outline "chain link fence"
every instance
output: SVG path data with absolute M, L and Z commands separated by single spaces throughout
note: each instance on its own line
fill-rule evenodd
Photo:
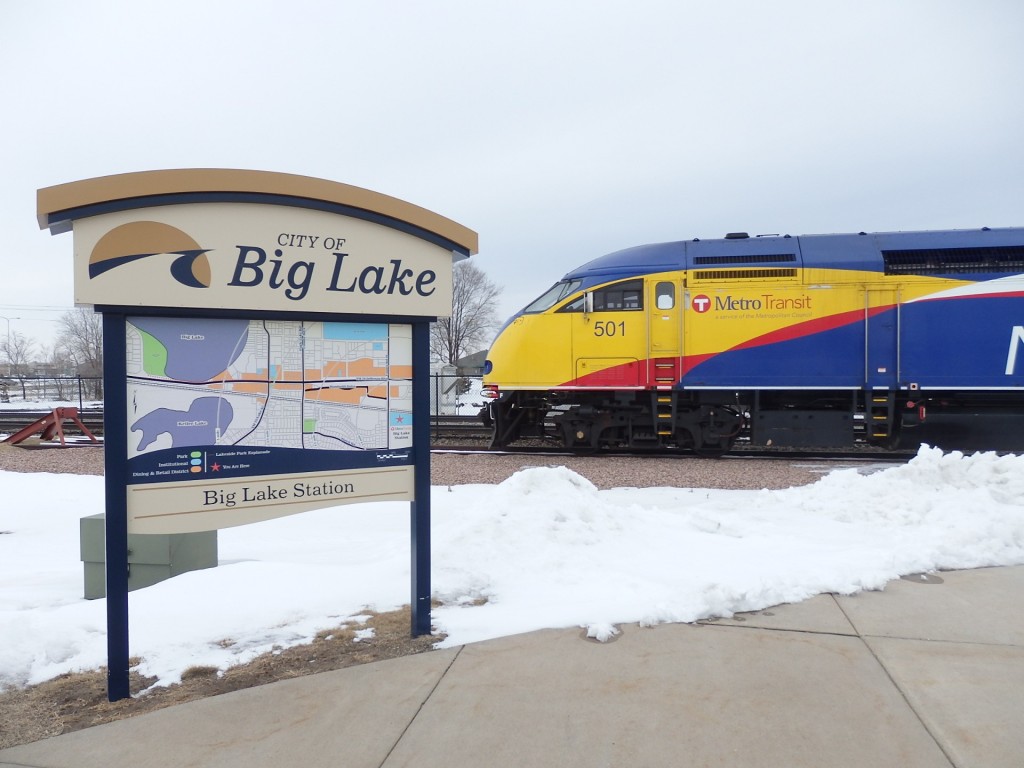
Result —
M 83 412 L 103 413 L 102 378 L 75 376 L 0 376 L 0 406 L 11 410 L 42 411 L 57 407 L 73 405 Z M 472 431 L 470 424 L 482 425 L 478 418 L 487 401 L 482 396 L 482 380 L 479 371 L 453 368 L 449 370 L 434 371 L 429 375 L 431 439 L 463 437 L 467 431 Z M 102 426 L 94 427 L 98 435 L 102 433 Z
M 432 372 L 430 376 L 431 415 L 436 417 L 453 416 L 476 416 L 485 403 L 481 393 L 482 381 L 479 375 L 451 369 Z
M 0 376 L 0 402 L 15 405 L 22 405 L 26 408 L 45 407 L 45 403 L 77 403 L 80 408 L 91 407 L 102 408 L 102 378 L 77 376 Z M 478 372 L 451 368 L 430 373 L 430 407 L 432 416 L 475 416 L 484 405 L 485 401 L 481 394 L 482 382 Z
M 91 408 L 102 408 L 103 392 L 102 377 L 67 376 L 25 376 L 15 374 L 11 375 L 0 375 L 0 403 L 15 405 L 30 409 L 44 409 L 48 403 L 76 403 L 80 409 Z

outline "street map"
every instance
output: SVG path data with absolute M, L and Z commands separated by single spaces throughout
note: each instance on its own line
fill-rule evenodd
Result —
M 412 446 L 412 326 L 399 324 L 322 322 L 164 317 L 129 317 L 126 328 L 127 356 L 128 458 L 170 452 L 189 461 L 165 479 L 187 479 L 187 472 L 206 474 L 210 469 L 208 451 L 180 453 L 183 448 L 218 447 L 217 456 L 231 456 L 226 447 L 285 449 L 304 451 L 371 451 L 379 453 Z M 243 455 L 266 455 L 268 451 L 246 451 Z M 147 462 L 146 473 L 157 469 Z

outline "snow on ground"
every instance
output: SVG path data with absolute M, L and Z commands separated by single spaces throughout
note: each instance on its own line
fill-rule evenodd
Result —
M 599 639 L 613 635 L 616 624 L 690 621 L 798 601 L 823 592 L 849 593 L 882 587 L 890 580 L 906 573 L 1024 563 L 1024 457 L 948 454 L 925 446 L 910 464 L 867 475 L 852 469 L 834 471 L 812 486 L 776 491 L 731 491 L 669 488 L 600 490 L 567 468 L 528 468 L 498 486 L 472 485 L 433 488 L 433 592 L 446 604 L 432 613 L 449 646 L 543 628 L 582 626 Z M 391 503 L 331 508 L 218 532 L 220 567 L 183 575 L 130 595 L 131 653 L 144 658 L 141 671 L 169 685 L 192 665 L 231 666 L 273 648 L 309 641 L 318 630 L 339 625 L 365 609 L 390 610 L 409 602 L 409 504 Z M 0 473 L 0 687 L 39 682 L 68 671 L 105 665 L 105 600 L 84 601 L 78 518 L 103 511 L 102 477 Z
M 0 410 L 23 410 L 46 411 L 61 407 L 73 407 L 85 409 L 103 409 L 103 401 L 84 400 L 81 404 L 78 400 L 24 399 L 11 395 L 9 402 L 0 402 Z

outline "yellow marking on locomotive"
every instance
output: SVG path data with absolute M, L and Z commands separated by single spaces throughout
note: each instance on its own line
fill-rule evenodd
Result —
M 689 281 L 687 310 L 684 321 L 685 351 L 686 356 L 699 356 L 723 352 L 766 335 L 782 331 L 804 323 L 811 323 L 808 332 L 822 323 L 843 324 L 862 321 L 864 312 L 888 308 L 898 301 L 903 302 L 962 285 L 967 282 L 914 276 L 884 276 L 874 272 L 814 269 L 804 271 L 813 274 L 817 282 L 769 281 L 738 279 L 732 282 L 721 277 L 712 283 L 702 285 L 699 281 Z
M 816 268 L 756 269 L 676 270 L 642 276 L 646 285 L 669 281 L 677 287 L 677 305 L 682 329 L 678 356 L 697 358 L 718 354 L 768 335 L 792 329 L 795 336 L 802 334 L 801 324 L 808 323 L 808 334 L 864 319 L 863 314 L 974 282 L 925 276 L 901 275 L 886 276 L 877 272 Z M 647 289 L 643 311 L 609 311 L 560 313 L 556 311 L 581 295 L 570 296 L 546 312 L 520 316 L 499 335 L 488 354 L 494 368 L 483 380 L 510 389 L 548 389 L 574 385 L 578 378 L 614 368 L 622 369 L 624 379 L 613 386 L 655 385 L 641 370 L 649 357 L 661 357 L 648 348 L 654 336 L 649 324 L 663 320 Z M 629 278 L 622 276 L 587 290 L 594 291 Z

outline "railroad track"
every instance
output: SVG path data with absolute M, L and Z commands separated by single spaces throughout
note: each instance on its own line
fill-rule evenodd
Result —
M 751 448 L 741 446 L 715 457 L 722 459 L 760 459 L 790 461 L 907 462 L 917 454 L 908 450 L 887 451 L 870 447 L 841 450 L 828 449 L 812 450 L 790 450 Z M 477 442 L 434 444 L 432 451 L 450 453 L 484 453 L 500 455 L 520 455 L 539 454 L 577 458 L 584 457 L 643 457 L 689 459 L 707 458 L 688 450 L 669 451 L 605 450 L 589 453 L 567 451 L 559 446 L 536 445 L 490 449 L 486 440 Z
M 738 442 L 735 447 L 723 456 L 731 458 L 757 458 L 791 460 L 857 460 L 904 461 L 916 454 L 916 442 L 892 451 L 865 445 L 842 449 L 793 449 L 779 448 L 767 449 Z M 489 448 L 491 434 L 483 425 L 477 416 L 442 416 L 431 416 L 430 434 L 432 449 L 454 452 L 491 452 Z M 40 409 L 0 409 L 0 434 L 11 434 L 50 413 Z M 537 440 L 518 447 L 502 449 L 504 453 L 544 453 L 569 456 L 588 455 L 566 451 L 559 442 Z M 1018 453 L 1024 451 L 1024 435 L 1011 445 L 994 441 L 995 445 L 939 445 L 947 450 L 963 450 L 969 452 L 981 450 L 993 450 Z M 692 451 L 607 451 L 603 450 L 589 455 L 600 456 L 647 455 L 663 457 L 696 457 Z M 84 409 L 79 411 L 79 417 L 90 431 L 99 436 L 103 435 L 103 409 Z M 71 421 L 65 423 L 65 433 L 72 436 L 78 434 L 78 428 Z
M 0 413 L 0 433 L 11 434 L 50 414 L 52 410 L 19 410 L 3 409 Z M 101 435 L 103 431 L 103 411 L 95 409 L 83 409 L 78 411 L 78 416 L 86 427 L 96 435 Z M 72 421 L 65 421 L 64 426 L 65 434 L 71 435 L 81 434 L 78 428 Z
M 489 440 L 490 433 L 484 428 L 477 416 L 433 416 L 431 420 L 431 441 L 448 440 Z M 51 410 L 24 409 L 2 409 L 0 413 L 0 433 L 11 434 L 27 426 L 49 414 Z M 88 429 L 97 435 L 103 435 L 103 409 L 83 409 L 78 412 L 79 417 Z M 72 422 L 65 422 L 65 433 L 73 435 L 80 431 Z

